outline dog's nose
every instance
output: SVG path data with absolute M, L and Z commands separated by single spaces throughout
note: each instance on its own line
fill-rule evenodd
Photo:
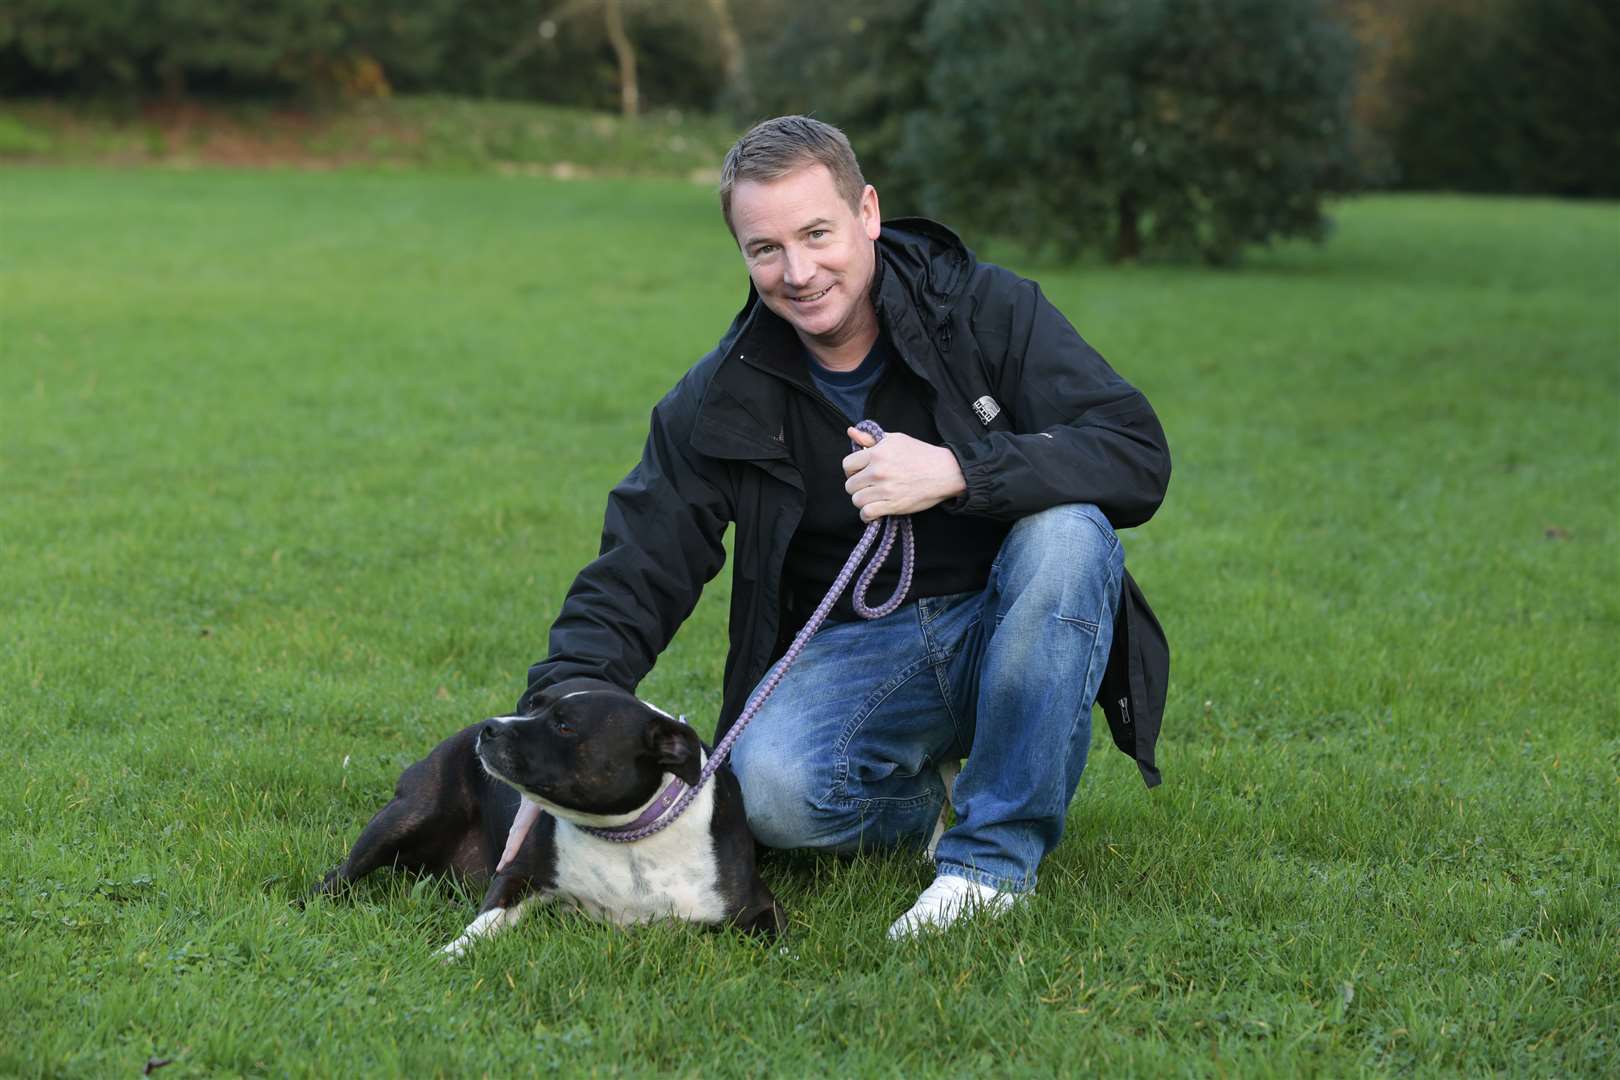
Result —
M 480 734 L 482 740 L 492 740 L 498 737 L 503 726 L 492 721 L 486 723 L 482 728 Z

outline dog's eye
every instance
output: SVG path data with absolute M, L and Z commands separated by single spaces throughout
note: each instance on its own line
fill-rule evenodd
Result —
M 555 733 L 562 735 L 573 735 L 575 730 L 574 726 L 565 720 L 558 718 L 554 718 L 552 723 Z

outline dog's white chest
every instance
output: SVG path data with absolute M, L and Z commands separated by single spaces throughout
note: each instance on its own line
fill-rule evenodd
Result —
M 673 825 L 647 838 L 629 843 L 616 843 L 591 836 L 559 820 L 556 832 L 556 899 L 572 903 L 594 917 L 623 925 L 669 918 L 713 924 L 726 918 L 726 908 L 720 893 L 717 862 L 710 827 L 713 793 L 709 784 L 692 804 Z

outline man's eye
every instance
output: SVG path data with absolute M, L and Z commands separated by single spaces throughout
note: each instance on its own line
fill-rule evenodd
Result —
M 813 239 L 819 239 L 827 235 L 828 230 L 822 229 L 811 230 L 809 236 Z

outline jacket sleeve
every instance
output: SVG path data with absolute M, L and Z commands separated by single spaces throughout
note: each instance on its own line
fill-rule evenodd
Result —
M 548 655 L 529 669 L 529 685 L 519 702 L 519 712 L 544 688 L 577 676 L 591 676 L 633 691 L 695 607 L 704 587 L 724 565 L 723 534 L 733 514 L 719 477 L 710 475 L 689 446 L 689 428 L 696 409 L 696 391 L 687 379 L 654 408 L 641 460 L 609 494 L 599 555 L 578 574 L 551 629 Z
M 1008 413 L 1012 430 L 993 430 L 981 439 L 948 444 L 959 460 L 967 490 L 946 509 L 1010 521 L 1063 503 L 1086 502 L 1096 505 L 1116 528 L 1130 527 L 1147 521 L 1162 502 L 1170 475 L 1170 456 L 1163 429 L 1145 397 L 1114 372 L 1033 283 L 997 268 L 986 298 L 974 316 L 975 336 L 991 384 Z

